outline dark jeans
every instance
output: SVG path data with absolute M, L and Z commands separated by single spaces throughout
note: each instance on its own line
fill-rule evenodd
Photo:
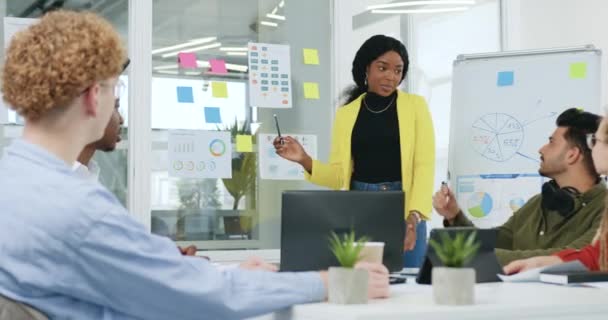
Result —
M 413 250 L 405 252 L 403 255 L 404 268 L 419 268 L 422 264 L 426 250 L 427 242 L 426 236 L 427 234 L 426 221 L 421 221 L 417 226 L 416 231 L 417 235 L 416 240 L 416 244 Z M 350 190 L 367 191 L 402 191 L 402 185 L 401 181 L 377 183 L 368 183 L 356 181 L 352 181 Z

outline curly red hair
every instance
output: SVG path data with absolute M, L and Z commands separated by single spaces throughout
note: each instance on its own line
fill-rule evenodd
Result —
M 104 80 L 121 74 L 126 57 L 126 51 L 118 34 L 109 22 L 94 13 L 58 10 L 47 14 L 38 22 L 24 30 L 15 34 L 6 52 L 6 59 L 2 76 L 2 89 L 4 101 L 14 110 L 27 119 L 37 119 L 49 111 L 67 106 L 85 89 L 97 81 Z

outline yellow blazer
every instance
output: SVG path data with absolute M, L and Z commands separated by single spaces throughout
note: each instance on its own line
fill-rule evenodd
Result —
M 424 99 L 419 96 L 398 91 L 397 106 L 397 111 L 399 127 L 402 176 L 403 190 L 405 194 L 405 218 L 414 210 L 419 211 L 425 219 L 429 219 L 431 214 L 434 177 L 435 153 L 434 129 L 428 107 Z M 306 174 L 306 179 L 313 183 L 334 189 L 349 190 L 353 168 L 353 160 L 351 154 L 351 143 L 352 133 L 361 105 L 364 93 L 355 100 L 337 110 L 333 128 L 329 163 L 323 163 L 317 160 L 313 161 L 312 174 Z

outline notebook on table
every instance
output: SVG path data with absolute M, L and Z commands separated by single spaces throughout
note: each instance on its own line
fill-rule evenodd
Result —
M 587 282 L 608 282 L 608 272 L 604 272 L 580 271 L 576 271 L 572 272 L 542 272 L 540 275 L 540 282 L 559 284 L 586 283 Z

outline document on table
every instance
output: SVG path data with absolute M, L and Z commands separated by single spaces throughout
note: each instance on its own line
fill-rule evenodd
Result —
M 608 289 L 608 282 L 590 282 L 588 283 L 581 283 L 580 285 L 586 286 L 589 287 L 597 288 L 602 289 Z
M 498 277 L 504 282 L 540 282 L 540 272 L 562 272 L 585 271 L 589 270 L 578 260 L 546 267 L 537 268 L 526 271 L 511 275 L 504 275 L 498 274 Z

